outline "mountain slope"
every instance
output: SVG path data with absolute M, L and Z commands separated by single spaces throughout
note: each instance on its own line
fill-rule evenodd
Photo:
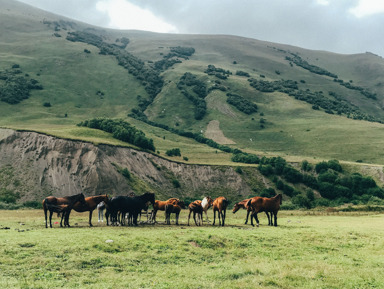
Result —
M 327 159 L 334 158 L 347 161 L 359 161 L 373 163 L 383 163 L 384 155 L 379 151 L 383 144 L 384 128 L 380 121 L 384 120 L 383 106 L 384 96 L 384 59 L 369 53 L 354 55 L 342 55 L 321 51 L 311 51 L 295 47 L 233 36 L 160 34 L 137 31 L 119 31 L 97 28 L 38 10 L 14 1 L 0 0 L 0 71 L 11 74 L 16 63 L 22 75 L 39 82 L 44 89 L 30 91 L 30 97 L 17 104 L 0 102 L 0 125 L 13 128 L 34 130 L 69 138 L 80 138 L 103 143 L 103 139 L 94 138 L 90 132 L 74 127 L 79 121 L 95 117 L 118 117 L 127 119 L 153 139 L 160 154 L 173 147 L 180 147 L 184 156 L 188 156 L 189 162 L 202 163 L 230 163 L 230 154 L 218 153 L 213 149 L 128 117 L 133 108 L 140 111 L 148 120 L 173 128 L 204 135 L 219 143 L 225 137 L 229 147 L 263 155 L 279 155 L 295 160 L 306 158 Z M 227 102 L 228 93 L 257 105 L 257 112 L 247 114 Z M 83 31 L 98 41 L 79 40 L 78 36 L 69 41 L 67 37 Z M 272 86 L 283 86 L 268 92 L 252 87 L 251 83 Z M 190 85 L 180 79 L 189 72 L 197 84 Z M 190 55 L 178 53 L 177 47 L 195 49 Z M 287 90 L 287 81 L 293 81 L 297 88 Z M 217 69 L 212 75 L 206 72 L 210 65 Z M 207 132 L 207 128 L 212 128 L 212 122 L 217 133 Z M 205 94 L 199 96 L 195 91 L 201 91 L 204 85 Z M 141 68 L 132 69 L 132 61 Z M 161 68 L 156 68 L 160 61 L 165 61 Z M 203 105 L 207 109 L 198 111 Z M 121 57 L 130 64 L 124 64 Z M 369 122 L 361 119 L 374 120 Z

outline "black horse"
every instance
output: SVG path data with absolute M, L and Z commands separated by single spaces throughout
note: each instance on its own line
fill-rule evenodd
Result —
M 111 224 L 117 224 L 118 220 L 118 214 L 120 213 L 123 219 L 126 214 L 128 214 L 131 216 L 133 225 L 138 226 L 137 222 L 138 216 L 141 212 L 145 208 L 147 203 L 149 202 L 153 205 L 155 201 L 155 194 L 147 192 L 142 195 L 130 197 L 131 196 L 121 196 L 113 197 L 110 201 L 108 205 L 106 213 L 107 225 L 109 225 L 109 215 L 111 218 Z

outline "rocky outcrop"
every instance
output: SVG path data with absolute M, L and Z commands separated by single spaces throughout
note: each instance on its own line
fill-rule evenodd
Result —
M 0 181 L 0 189 L 17 192 L 21 202 L 29 200 L 40 200 L 48 195 L 64 196 L 83 192 L 87 195 L 105 194 L 116 195 L 124 195 L 133 190 L 139 193 L 148 190 L 154 191 L 159 198 L 172 196 L 189 197 L 203 196 L 207 194 L 218 195 L 249 195 L 251 190 L 242 177 L 231 167 L 196 165 L 189 165 L 170 161 L 149 153 L 127 148 L 104 145 L 94 145 L 90 143 L 62 139 L 33 132 L 23 132 L 4 129 L 0 129 Z

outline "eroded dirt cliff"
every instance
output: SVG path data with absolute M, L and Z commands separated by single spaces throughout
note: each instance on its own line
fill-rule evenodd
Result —
M 139 193 L 149 190 L 155 192 L 158 198 L 164 198 L 172 196 L 187 197 L 197 197 L 205 195 L 247 196 L 251 193 L 251 189 L 242 176 L 231 167 L 224 167 L 193 165 L 172 162 L 149 153 L 126 148 L 103 145 L 94 145 L 86 142 L 65 140 L 33 132 L 22 132 L 5 129 L 0 129 L 0 189 L 18 194 L 19 203 L 31 200 L 40 200 L 48 195 L 64 196 L 82 192 L 88 195 L 104 194 L 115 195 L 125 195 L 132 191 Z

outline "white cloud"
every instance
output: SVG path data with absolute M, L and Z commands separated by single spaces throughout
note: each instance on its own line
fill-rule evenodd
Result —
M 357 18 L 361 18 L 375 14 L 384 13 L 384 1 L 370 0 L 359 0 L 358 5 L 355 7 L 350 9 L 349 12 L 356 16 Z
M 132 29 L 149 31 L 165 33 L 176 33 L 177 31 L 176 27 L 164 21 L 156 16 L 151 12 L 128 2 L 124 0 L 102 0 L 97 2 L 96 7 L 98 11 L 105 13 L 109 16 L 110 20 L 109 27 L 113 28 L 122 29 Z
M 325 6 L 328 6 L 330 4 L 329 0 L 316 0 L 317 4 Z

